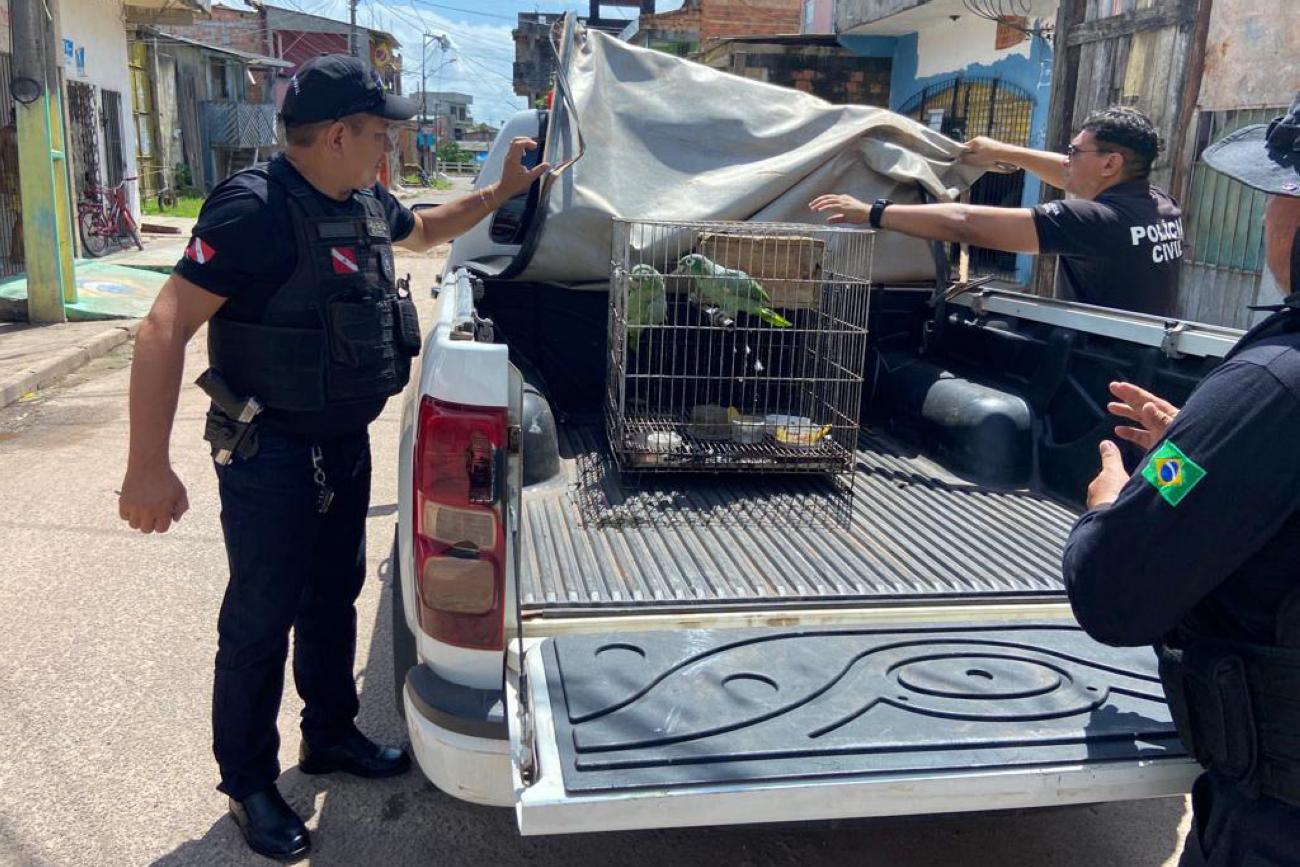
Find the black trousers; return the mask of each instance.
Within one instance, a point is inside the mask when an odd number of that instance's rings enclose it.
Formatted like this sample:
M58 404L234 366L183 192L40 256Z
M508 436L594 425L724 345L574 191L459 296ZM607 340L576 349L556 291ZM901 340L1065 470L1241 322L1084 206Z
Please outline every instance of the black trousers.
M1197 779L1192 793L1193 819L1178 867L1293 867L1300 864L1300 810L1270 797L1248 798L1231 781L1212 772L1207 772Z
M213 700L213 750L222 775L219 790L238 800L270 786L279 776L277 718L280 706L290 631L294 634L293 672L296 689L305 703L301 723L303 739L315 749L335 745L351 731L359 706L353 672L356 641L355 602L365 578L365 522L369 506L371 467L368 434L364 432L320 444L323 470L335 497L327 513L319 514L310 440L262 432L258 454L217 469L230 576L219 617Z

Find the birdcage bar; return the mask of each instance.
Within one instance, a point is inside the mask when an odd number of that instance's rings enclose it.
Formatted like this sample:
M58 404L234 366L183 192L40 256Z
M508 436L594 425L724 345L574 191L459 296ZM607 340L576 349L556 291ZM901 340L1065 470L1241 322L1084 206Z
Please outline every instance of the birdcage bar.
M747 471L852 473L866 355L873 235L870 231L803 224L635 221L618 220L614 226L608 343L608 386L605 407L607 434L621 469L640 471Z

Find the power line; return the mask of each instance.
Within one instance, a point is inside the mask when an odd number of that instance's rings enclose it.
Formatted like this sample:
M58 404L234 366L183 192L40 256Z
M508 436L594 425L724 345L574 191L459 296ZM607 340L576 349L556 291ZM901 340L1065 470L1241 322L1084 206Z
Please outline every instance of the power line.
M441 19L436 26L426 17L424 11L414 4L398 6L383 0L369 0L388 10L390 14L400 19L408 26L421 31L441 30L451 36L458 60L462 62L462 69L474 68L480 76L484 74L498 76L513 85L513 79L484 64L457 47L456 43L471 46L475 45L506 55L510 49L510 42L492 40L473 32L467 32L463 29L468 26L458 22L447 22ZM480 99L491 110L508 109L508 114L519 110L518 98L511 90L507 95L481 94ZM442 73L445 67L439 69L437 85L441 90ZM404 69L403 76L414 75L416 70ZM435 6L439 4L421 3L426 6ZM411 16L419 19L417 23Z
M433 2L430 0L418 0L419 5L435 8L492 18L514 22L518 20L516 17L509 16L441 4ZM417 0L409 0L412 5L416 5Z
M513 86L513 78L488 67L484 64L467 56L461 59L479 70L499 77L507 81Z

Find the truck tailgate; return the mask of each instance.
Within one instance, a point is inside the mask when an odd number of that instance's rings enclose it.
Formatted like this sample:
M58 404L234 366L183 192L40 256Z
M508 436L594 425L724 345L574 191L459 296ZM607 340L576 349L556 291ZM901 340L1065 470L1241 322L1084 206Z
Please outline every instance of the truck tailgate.
M961 480L921 455L910 454L878 434L862 434L852 495L836 494L820 476L701 475L661 476L620 474L613 464L598 419L561 426L562 479L526 490L523 496L521 591L523 608L532 615L633 610L791 604L851 604L856 601L1063 598L1060 567L1062 546L1076 515L1055 501L1028 492L992 490Z
M1160 796L1186 792L1199 768L1185 756L1163 700L1152 650L1101 647L1071 624L924 626L832 630L698 630L552 638L533 646L526 655L524 686L509 688L519 822L524 834L818 819L1011 808ZM516 725L520 693L526 696L530 725ZM520 771L521 756L531 756L531 768Z

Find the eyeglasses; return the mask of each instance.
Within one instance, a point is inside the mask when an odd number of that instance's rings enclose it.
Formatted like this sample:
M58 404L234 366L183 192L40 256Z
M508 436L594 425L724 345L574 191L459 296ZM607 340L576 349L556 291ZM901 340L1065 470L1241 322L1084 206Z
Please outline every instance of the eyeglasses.
M396 147L398 140L398 129L394 127L386 127L384 131L379 133L372 133L373 138L377 144L383 147L392 148Z
M372 132L370 134L376 146L381 148L394 149L397 145L399 136L399 132L396 127L388 126L381 132ZM362 135L361 131L353 129L354 135Z
M1116 151L1109 149L1085 149L1072 145L1068 145L1065 150L1065 155L1071 158L1082 153L1113 153Z

